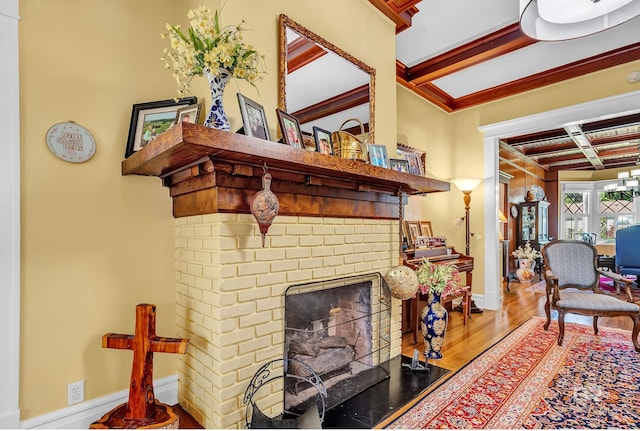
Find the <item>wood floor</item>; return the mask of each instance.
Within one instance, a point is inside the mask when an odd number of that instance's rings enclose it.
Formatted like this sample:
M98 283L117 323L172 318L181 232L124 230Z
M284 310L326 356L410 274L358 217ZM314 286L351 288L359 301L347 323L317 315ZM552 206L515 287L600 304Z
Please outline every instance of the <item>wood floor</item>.
M545 317L544 308L544 292L528 289L531 285L511 282L509 292L503 285L503 299L502 308L498 311L485 310L482 314L473 314L467 325L463 325L462 313L454 311L450 313L450 318L443 348L443 359L434 361L430 359L431 363L455 372L488 348L497 342L532 316ZM412 333L403 334L402 353L408 356L413 356L414 349L424 352L424 344L419 333L418 343L414 344ZM599 327L610 327L632 330L632 321L627 317L617 317L615 318L599 318ZM183 410L179 408L177 413L181 415L180 428L203 428ZM592 318L568 314L565 321L592 325ZM553 324L557 324L555 320L556 314L552 312ZM422 353L420 359L425 360Z
M502 308L498 311L485 310L480 314L472 314L467 325L463 325L461 312L454 311L450 313L450 318L446 333L442 359L429 362L455 372L485 350L494 344L531 317L535 316L546 317L544 310L544 292L526 289L535 283L530 284L509 283L510 292L503 285L503 297ZM616 317L614 318L600 318L598 322L599 327L609 327L632 330L632 321L627 317ZM424 344L419 333L417 345L413 341L413 336L410 332L403 335L402 354L412 356L415 348L423 352ZM573 314L567 314L564 321L592 325L592 318ZM552 325L556 324L557 313L552 311ZM420 359L425 360L422 353Z

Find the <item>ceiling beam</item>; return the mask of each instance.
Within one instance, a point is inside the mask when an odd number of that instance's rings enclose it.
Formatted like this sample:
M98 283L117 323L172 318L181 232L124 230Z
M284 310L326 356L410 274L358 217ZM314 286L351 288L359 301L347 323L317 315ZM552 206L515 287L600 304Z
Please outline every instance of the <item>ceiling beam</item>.
M369 0L370 3L396 24L396 34L412 26L412 18L419 10L415 5L421 2L423 0Z
M519 24L515 23L481 38L451 50L445 53L408 68L407 74L411 83L418 86L478 64L536 43L537 41L525 35L520 29Z
M365 84L361 86L322 101L292 113L292 115L297 118L300 124L302 124L340 112L369 102L369 84Z

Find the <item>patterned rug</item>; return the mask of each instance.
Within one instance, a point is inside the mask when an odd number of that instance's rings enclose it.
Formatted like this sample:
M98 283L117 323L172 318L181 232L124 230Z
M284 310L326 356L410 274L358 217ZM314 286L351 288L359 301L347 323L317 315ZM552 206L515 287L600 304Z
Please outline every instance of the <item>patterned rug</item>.
M629 331L601 328L599 336L594 336L592 326L565 323L565 338L562 346L557 345L557 322L553 321L547 332L542 327L546 319L533 317L492 347L480 355L386 426L392 429L517 429L638 428L640 421L640 355L634 351Z

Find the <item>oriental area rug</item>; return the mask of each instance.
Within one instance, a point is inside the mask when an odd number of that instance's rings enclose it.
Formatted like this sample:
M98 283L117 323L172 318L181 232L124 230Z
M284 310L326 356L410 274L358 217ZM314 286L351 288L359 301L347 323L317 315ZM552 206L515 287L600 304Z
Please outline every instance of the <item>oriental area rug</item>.
M633 348L629 331L601 328L598 336L593 335L593 326L566 323L563 346L557 346L558 326L554 320L548 331L543 330L544 318L533 317L476 358L435 389L424 396L403 413L382 425L391 429L569 429L638 428L640 421L640 355Z

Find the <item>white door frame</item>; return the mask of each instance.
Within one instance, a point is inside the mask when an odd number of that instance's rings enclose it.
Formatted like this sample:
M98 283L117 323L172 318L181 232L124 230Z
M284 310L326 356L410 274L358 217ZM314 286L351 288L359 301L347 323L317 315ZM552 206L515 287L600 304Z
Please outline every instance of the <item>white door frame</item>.
M19 428L20 422L19 396L20 358L20 119L19 88L18 39L18 0L3 0L0 4L0 78L0 142L2 153L0 160L0 170L6 180L5 187L0 188L0 278L1 291L0 302L0 328L3 328L3 347L0 351L0 385L3 389L0 393L0 428Z
M640 112L640 90L620 95L558 109L498 123L480 126L479 130L484 133L485 159L485 223L485 271L484 279L485 293L483 306L488 309L496 310L500 308L502 291L501 274L498 273L500 255L498 235L499 224L498 217L499 200L498 187L499 180L498 171L498 152L500 139L523 134L558 128L565 124L575 122L592 121L616 117Z

